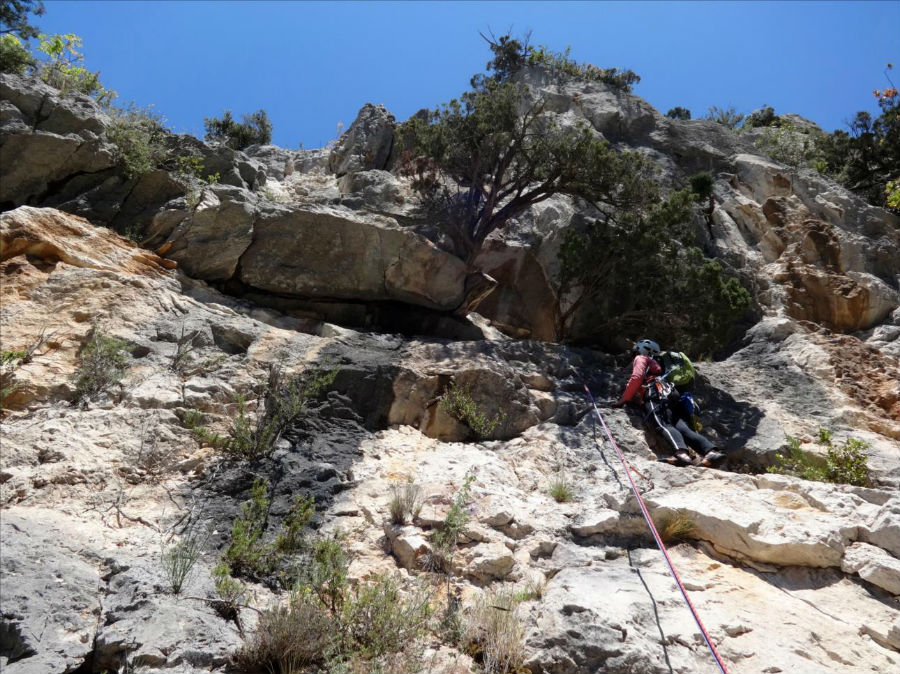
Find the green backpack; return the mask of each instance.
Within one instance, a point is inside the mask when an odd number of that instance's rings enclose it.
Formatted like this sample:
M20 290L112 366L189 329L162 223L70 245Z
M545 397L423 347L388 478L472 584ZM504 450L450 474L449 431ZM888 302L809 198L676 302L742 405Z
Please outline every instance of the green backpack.
M695 370L693 365L689 358L683 352L675 352L665 351L660 354L659 361L662 367L667 380L676 386L686 386L695 378Z

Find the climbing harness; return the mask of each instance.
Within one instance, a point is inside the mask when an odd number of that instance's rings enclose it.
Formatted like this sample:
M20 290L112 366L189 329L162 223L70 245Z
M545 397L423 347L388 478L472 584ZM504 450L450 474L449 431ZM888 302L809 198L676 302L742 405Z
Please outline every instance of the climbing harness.
M608 439L624 468L633 493L658 547L662 553L673 577L689 609L692 614L708 648L722 674L727 674L727 670L692 603L663 542L653 522L648 510L631 475L632 470L613 437L605 421L598 408L591 392L587 385L583 384L594 411Z

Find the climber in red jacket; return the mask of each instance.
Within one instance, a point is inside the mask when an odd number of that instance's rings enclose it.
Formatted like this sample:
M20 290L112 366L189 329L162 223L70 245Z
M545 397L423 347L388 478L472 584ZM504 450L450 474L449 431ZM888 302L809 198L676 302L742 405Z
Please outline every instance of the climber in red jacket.
M632 364L632 372L622 397L611 406L619 408L629 403L643 406L645 422L663 438L673 453L673 463L681 466L692 462L688 445L703 457L696 465L709 466L725 456L712 442L692 429L689 423L690 419L672 385L665 381L662 368L655 358L660 354L659 344L651 340L645 339L636 343L633 350L636 354Z

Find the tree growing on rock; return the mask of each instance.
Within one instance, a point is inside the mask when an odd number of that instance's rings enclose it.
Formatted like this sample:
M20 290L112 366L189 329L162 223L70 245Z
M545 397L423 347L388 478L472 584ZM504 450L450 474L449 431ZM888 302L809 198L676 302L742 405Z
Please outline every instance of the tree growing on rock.
M666 112L666 117L672 119L686 121L691 119L691 111L687 109L680 106L675 107Z
M273 126L265 110L261 109L253 113L243 115L240 123L234 119L230 110L226 110L221 117L204 118L205 140L213 142L220 142L234 149L240 150L255 144L263 145L271 142Z
M567 75L608 80L621 89L627 89L637 76L575 64L561 56L549 57L546 49L535 50L525 42L506 36L488 40L494 58L487 65L490 74L479 74L471 79L472 89L439 108L416 115L402 126L399 134L406 144L407 166L415 164L420 180L413 183L429 200L440 203L452 223L450 234L459 255L472 263L486 237L532 206L556 194L573 195L593 204L606 204L623 211L638 209L652 202L656 192L652 185L653 164L638 153L616 151L585 123L565 127L547 113L546 104L529 86L518 80L518 73L529 64L557 69ZM424 165L432 173L425 179Z

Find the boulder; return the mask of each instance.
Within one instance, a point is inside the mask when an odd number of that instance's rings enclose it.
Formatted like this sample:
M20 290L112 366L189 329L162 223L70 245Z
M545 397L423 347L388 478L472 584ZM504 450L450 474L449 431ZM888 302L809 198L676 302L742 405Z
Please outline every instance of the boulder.
M381 104L377 106L367 103L360 110L355 121L341 138L329 157L329 169L338 176L353 172L385 168L393 145L395 119Z
M846 549L841 564L842 571L849 574L857 574L864 580L887 591L892 595L900 595L900 561L882 549L866 543L855 543Z
M241 258L252 242L254 225L257 212L256 200L248 190L224 185L215 185L202 190L198 197L199 202L192 211L188 211L157 251L178 262L182 269L192 277L208 281L226 281L234 276ZM166 225L174 223L177 218L170 210L164 210L156 217L149 234L158 236Z
M269 292L311 298L374 301L394 300L445 311L455 309L462 300L467 269L462 261L438 249L429 242L388 219L329 207L296 207L262 212L253 225L253 242L241 257L241 280L249 286Z

